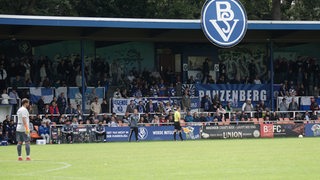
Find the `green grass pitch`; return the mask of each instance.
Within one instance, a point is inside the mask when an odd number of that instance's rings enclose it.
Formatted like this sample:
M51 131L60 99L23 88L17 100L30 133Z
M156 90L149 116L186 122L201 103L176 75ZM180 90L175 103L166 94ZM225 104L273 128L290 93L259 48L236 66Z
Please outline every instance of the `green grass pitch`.
M28 162L27 161L17 162L16 146L12 145L8 146L0 146L0 179L21 179L25 180L30 179L115 179L168 179L276 179L320 179L319 165L320 159L320 138L281 138L277 139L254 139L220 140L181 141L133 142L123 142L88 144L32 145L31 150L32 161ZM25 154L25 150L23 145L23 154Z

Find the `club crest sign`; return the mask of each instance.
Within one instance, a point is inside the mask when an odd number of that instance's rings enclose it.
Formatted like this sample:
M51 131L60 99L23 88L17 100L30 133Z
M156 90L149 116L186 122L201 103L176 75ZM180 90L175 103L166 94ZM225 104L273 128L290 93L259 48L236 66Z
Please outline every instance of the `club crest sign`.
M247 17L246 12L244 8L241 3L237 0L207 0L202 9L201 18L201 23L202 29L207 38L214 44L220 47L227 48L232 47L238 44L243 38L246 32L247 28Z

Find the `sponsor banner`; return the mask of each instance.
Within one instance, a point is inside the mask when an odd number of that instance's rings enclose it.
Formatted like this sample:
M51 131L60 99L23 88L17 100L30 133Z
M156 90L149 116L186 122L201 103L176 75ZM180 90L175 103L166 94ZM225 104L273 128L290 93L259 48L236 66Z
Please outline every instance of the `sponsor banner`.
M164 103L170 102L171 105L175 104L180 105L181 105L181 97L148 97L146 98L129 98L125 99L121 98L114 98L112 99L112 103L113 107L112 112L116 113L120 115L123 115L126 111L127 106L130 102L132 100L134 101L135 105L139 105L138 104L141 100L145 106L149 101L151 99L154 105L157 107L160 101ZM200 102L198 97L191 97L191 111L197 111L200 107Z
M270 85L268 84L262 84L258 85L250 84L196 84L196 92L200 99L206 95L207 95L212 98L217 94L219 96L220 100L223 104L225 104L229 101L232 103L233 107L238 108L242 106L244 102L248 99L251 99L254 104L255 104L262 100L265 101L266 105L270 104Z
M201 134L201 138L206 139L219 139L246 138L259 138L260 136L260 125L255 125L252 124L248 125L237 125L217 126L203 126L202 132Z
M264 138L272 138L274 137L273 126L274 128L273 124L262 124L260 125L260 129L261 137Z
M139 140L143 141L162 140L173 140L174 127L172 126L142 126L138 128L138 134ZM107 141L128 141L130 131L130 127L106 127L106 133ZM184 139L200 139L200 126L184 126L186 127L182 127L182 135ZM135 139L134 134L130 140L135 141ZM179 136L177 133L177 140L179 140Z
M313 137L320 136L320 124L306 124L305 127L305 136L309 137Z
M300 123L295 123L297 124L273 124L273 128L272 130L275 138L276 137L297 137L301 134L304 134L304 124Z

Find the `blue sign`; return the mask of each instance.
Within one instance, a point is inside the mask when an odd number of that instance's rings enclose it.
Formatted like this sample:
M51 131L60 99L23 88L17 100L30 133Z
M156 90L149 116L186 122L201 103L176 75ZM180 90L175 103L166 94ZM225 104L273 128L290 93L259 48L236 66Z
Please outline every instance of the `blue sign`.
M233 107L241 107L243 104L247 99L251 99L253 103L257 103L260 101L264 101L267 106L270 102L270 85L266 84L261 84L257 85L253 84L196 84L196 92L200 99L200 100L206 95L207 95L213 99L217 94L221 103L225 104L228 102L232 103Z
M140 141L165 140L173 140L174 127L172 126L140 126L138 130L138 137ZM130 131L130 127L106 127L106 133L107 141L128 141ZM200 126L184 126L186 127L182 127L182 135L184 139L200 139ZM133 135L131 140L134 141L135 139L134 135ZM177 139L179 139L178 135L177 134Z
M310 137L320 136L320 124L305 124L305 136Z
M237 0L208 0L205 4L202 9L201 19L201 23L203 31L207 38L214 44L220 47L226 48L235 46L237 44L242 40L246 32L247 28L247 19L246 12L241 3Z

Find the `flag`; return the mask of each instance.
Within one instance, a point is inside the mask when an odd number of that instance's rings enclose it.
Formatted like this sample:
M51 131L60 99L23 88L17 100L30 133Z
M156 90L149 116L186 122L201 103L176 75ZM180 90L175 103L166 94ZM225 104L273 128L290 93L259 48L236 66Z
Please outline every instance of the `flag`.
M33 103L37 103L41 97L42 95L44 98L44 103L46 103L46 104L51 102L53 98L53 89L51 88L47 88L41 87L37 88L33 87L30 87L30 101Z

